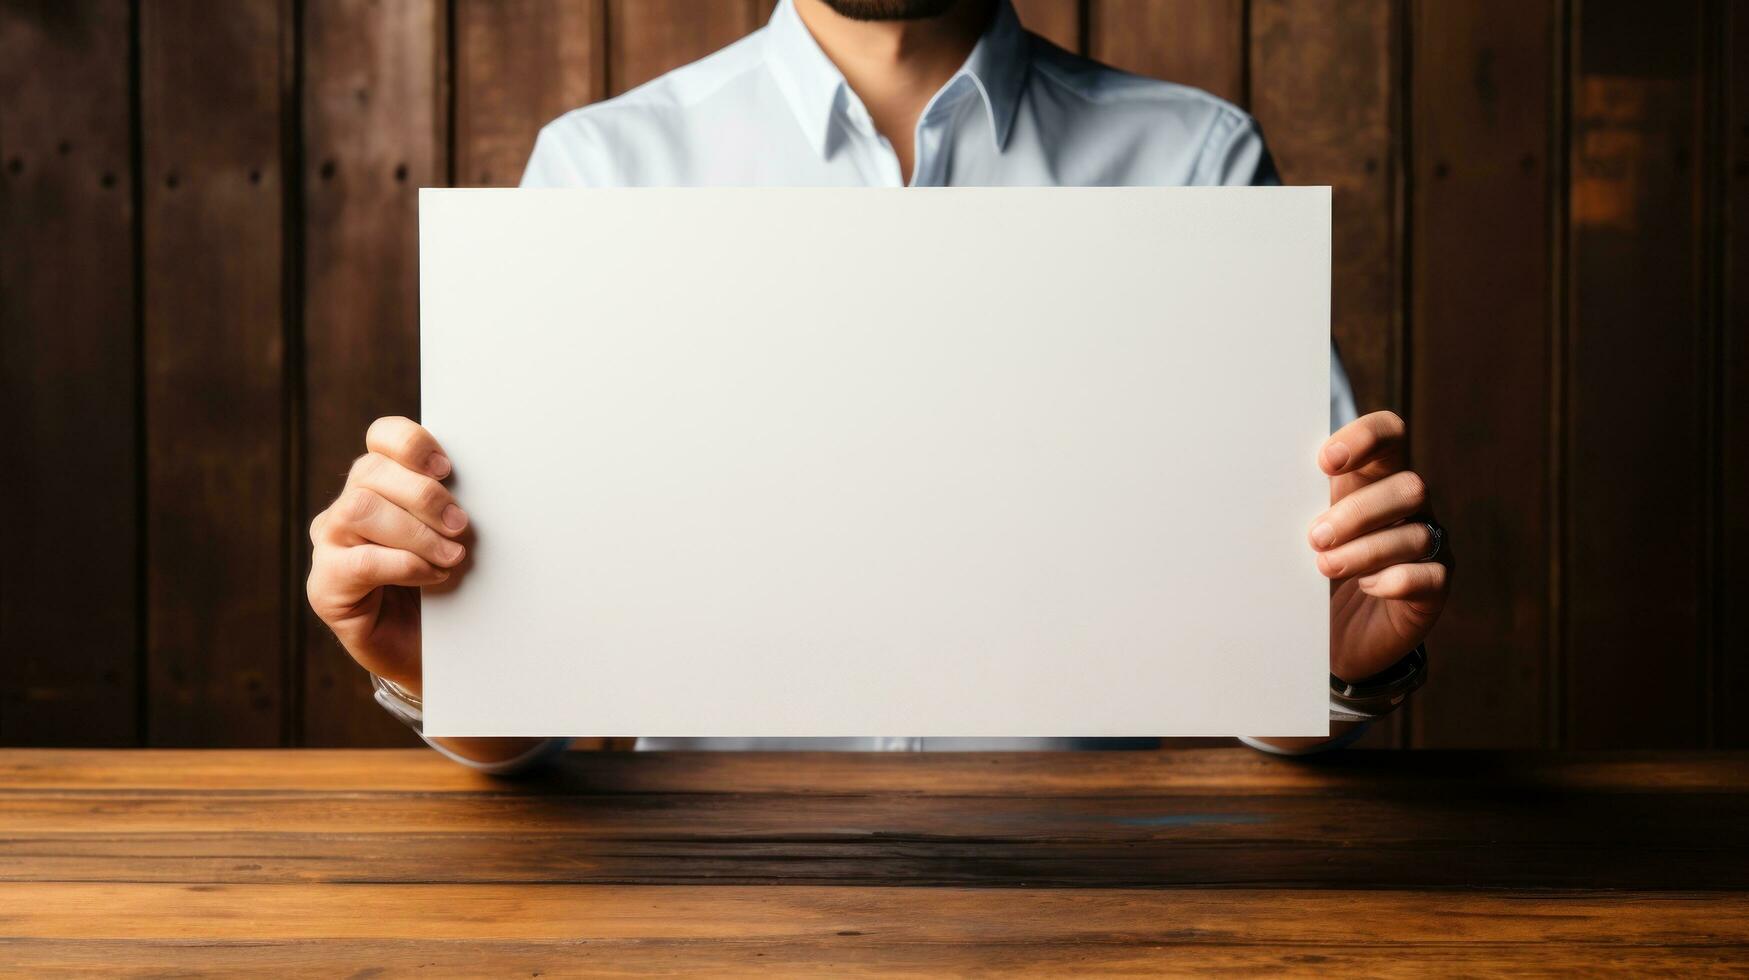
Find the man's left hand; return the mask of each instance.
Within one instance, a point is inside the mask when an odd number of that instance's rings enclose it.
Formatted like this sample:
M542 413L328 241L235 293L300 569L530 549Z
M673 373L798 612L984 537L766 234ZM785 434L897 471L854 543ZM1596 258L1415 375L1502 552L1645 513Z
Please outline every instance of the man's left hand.
M1332 581L1330 628L1331 673L1346 681L1361 680L1389 668L1423 641L1444 608L1451 584L1450 552L1442 546L1437 561L1425 560L1434 546L1427 488L1421 476L1405 468L1405 423L1394 412L1371 413L1341 428L1324 443L1317 458L1321 469L1330 477L1331 507L1313 521L1308 536L1319 570Z

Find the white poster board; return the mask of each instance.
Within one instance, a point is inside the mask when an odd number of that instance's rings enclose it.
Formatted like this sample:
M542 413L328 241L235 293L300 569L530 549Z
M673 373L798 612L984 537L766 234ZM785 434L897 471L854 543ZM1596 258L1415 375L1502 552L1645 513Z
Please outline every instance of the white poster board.
M1327 733L1328 588L1306 543L1306 528L1329 499L1314 457L1329 427L1330 196L1327 188L422 190L420 201L423 420L454 461L453 489L472 520L464 570L422 603L426 732L446 736L972 736L1321 735Z

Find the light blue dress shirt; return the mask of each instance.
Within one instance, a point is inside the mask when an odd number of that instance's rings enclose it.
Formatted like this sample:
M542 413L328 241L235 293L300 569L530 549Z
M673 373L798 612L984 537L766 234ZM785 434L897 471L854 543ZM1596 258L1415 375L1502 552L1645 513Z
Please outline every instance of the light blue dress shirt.
M1280 182L1255 121L1238 108L1199 90L1124 73L1063 50L1022 28L1008 0L999 0L993 20L962 67L931 99L916 125L913 186L1254 185ZM542 129L523 178L523 187L726 186L901 186L899 159L845 79L811 36L789 0L780 0L768 25L726 48L613 99L572 111ZM647 749L777 749L984 750L1143 747L1158 740L913 738L685 739L650 737L637 743ZM1332 351L1331 427L1356 417L1349 384Z

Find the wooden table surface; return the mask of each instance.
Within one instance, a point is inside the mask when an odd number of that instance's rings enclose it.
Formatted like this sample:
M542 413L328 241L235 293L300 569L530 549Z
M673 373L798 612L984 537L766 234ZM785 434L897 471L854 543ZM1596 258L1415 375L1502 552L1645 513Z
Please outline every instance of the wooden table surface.
M1311 763L1270 758L1245 749L1006 755L575 753L548 775L509 783L478 776L422 751L0 751L0 973L547 976L662 972L720 974L775 968L810 974L1349 973L1742 974L1749 971L1749 754L1569 755L1350 753Z

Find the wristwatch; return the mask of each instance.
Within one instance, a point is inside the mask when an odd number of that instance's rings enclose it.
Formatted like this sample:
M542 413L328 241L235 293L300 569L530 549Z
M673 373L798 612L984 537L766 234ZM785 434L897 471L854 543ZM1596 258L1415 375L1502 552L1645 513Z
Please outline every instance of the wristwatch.
M1393 711L1412 693L1426 681L1428 668L1425 644L1418 646L1395 664L1378 674L1353 682L1344 681L1330 674L1330 720L1346 722L1372 721Z
M388 712L423 737L423 719L422 700L400 685L372 673L370 675L374 691L374 699Z
M492 762L483 762L466 757L424 733L422 699L402 686L372 673L371 677L375 700L392 715L410 728L434 750L453 761L469 768L492 775L513 775L538 768L561 755L572 741L564 736L539 740L527 750L513 757Z

